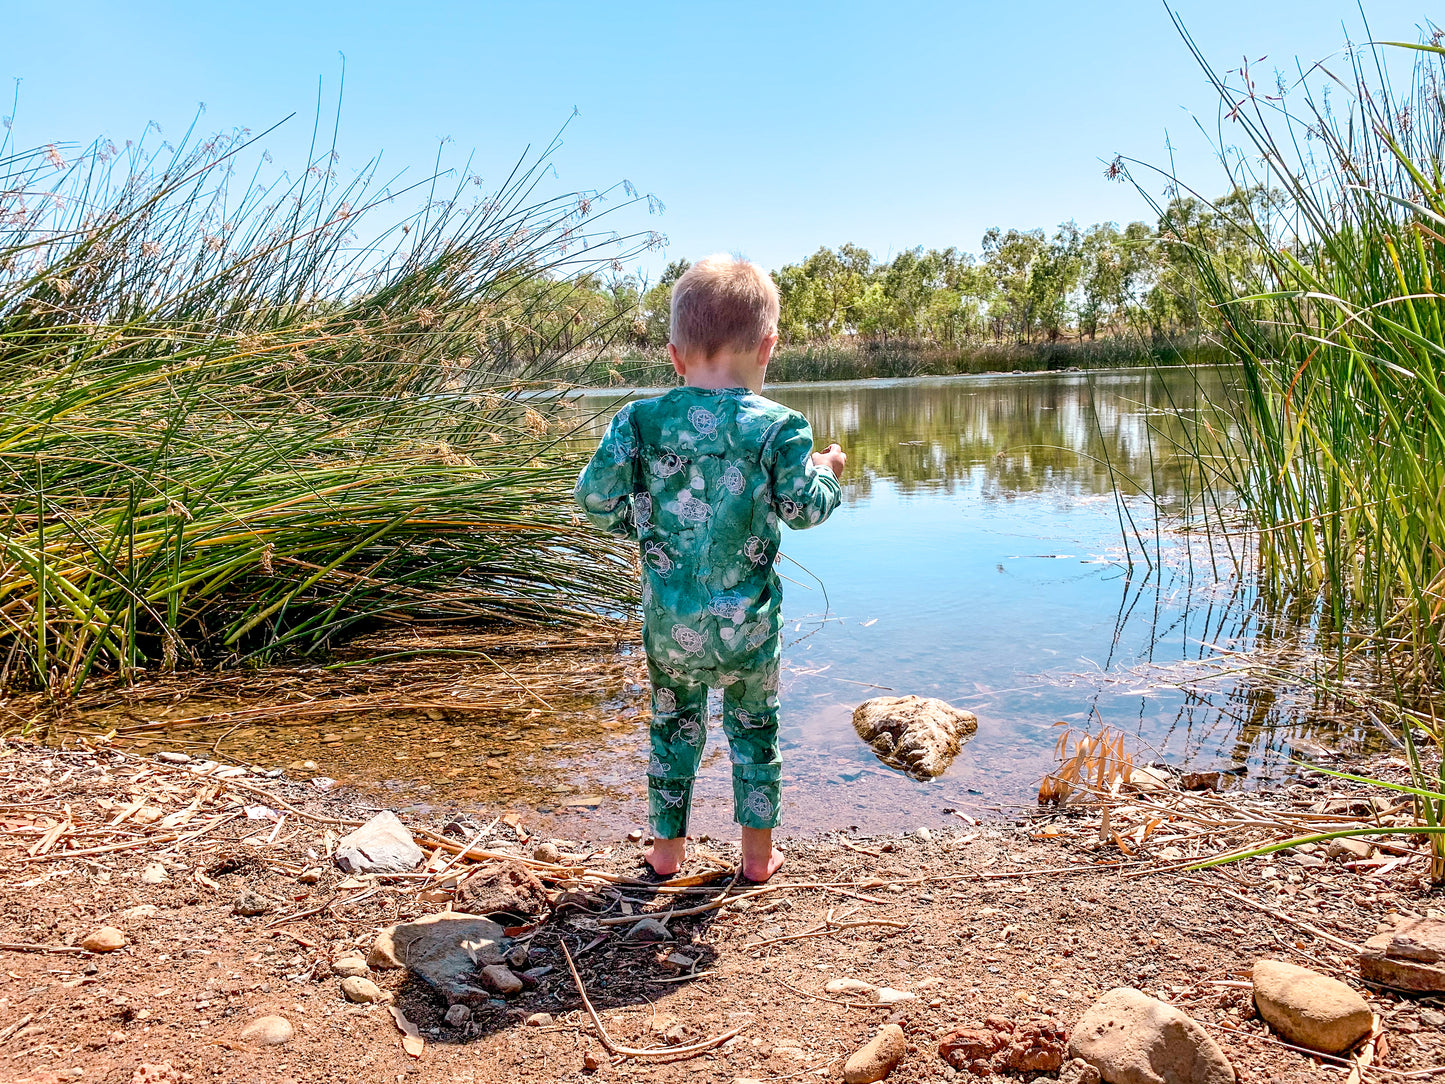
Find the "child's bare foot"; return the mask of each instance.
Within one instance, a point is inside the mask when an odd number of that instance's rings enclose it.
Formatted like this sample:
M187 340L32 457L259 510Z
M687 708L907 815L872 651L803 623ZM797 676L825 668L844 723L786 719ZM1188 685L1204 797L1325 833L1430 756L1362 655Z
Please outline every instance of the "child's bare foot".
M784 861L784 855L772 846L772 829L758 829L743 827L741 833L741 849L742 853L741 872L743 877L755 883L765 882L780 868Z
M755 860L751 862L745 857L742 864L742 874L745 879L755 883L764 883L784 864L784 854L775 848L760 860Z
M672 839L655 839L652 846L644 852L644 859L654 872L660 876L670 876L678 872L686 858L686 836Z

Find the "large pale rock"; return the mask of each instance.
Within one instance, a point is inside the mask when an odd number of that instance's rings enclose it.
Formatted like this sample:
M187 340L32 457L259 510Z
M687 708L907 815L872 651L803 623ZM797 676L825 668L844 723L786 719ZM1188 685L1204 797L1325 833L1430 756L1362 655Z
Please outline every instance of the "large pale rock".
M1340 981L1287 962L1263 959L1253 964L1253 994L1260 1016L1289 1042L1331 1054L1346 1050L1370 1034L1374 1017L1369 1006L1354 990Z
M335 854L336 864L344 871L350 873L383 873L406 872L415 868L424 858L423 852L401 820L392 811L383 811L339 841Z
M885 1024L870 1041L851 1055L845 1063L843 1077L845 1084L870 1084L885 1079L905 1054L907 1049L907 1042L902 1028L896 1024Z
M1401 921L1393 930L1370 938L1359 953L1360 975L1367 981L1398 989L1420 992L1445 991L1445 921L1427 918Z
M126 939L122 931L112 926L101 926L87 934L80 942L81 947L89 951L97 953L105 953L117 951L126 945Z
M860 704L853 712L853 724L856 732L885 764L904 771L918 780L932 779L945 771L960 748L963 740L977 731L977 719L974 714L954 707L941 700L910 695L902 697L877 697Z
M1122 987L1111 990L1086 1010L1073 1032L1069 1047L1070 1055L1096 1067L1107 1084L1234 1084L1234 1069L1213 1039L1185 1013L1132 988Z
M372 968L404 966L438 993L448 1004L480 1002L493 996L484 985L485 968L504 963L507 941L502 926L487 918L458 912L440 912L385 929L378 935L367 961Z
M247 1023L242 1029L239 1036L242 1041L259 1045L281 1045L290 1041L294 1036L294 1027L287 1018L277 1015L264 1015L256 1018Z

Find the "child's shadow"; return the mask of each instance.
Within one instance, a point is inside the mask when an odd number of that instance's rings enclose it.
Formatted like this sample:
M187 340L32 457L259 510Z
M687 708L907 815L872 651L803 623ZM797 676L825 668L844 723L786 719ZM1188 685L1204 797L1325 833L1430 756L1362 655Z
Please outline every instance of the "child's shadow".
M655 1005L692 981L704 981L720 955L707 933L723 908L686 915L669 914L740 895L758 886L735 879L730 869L705 886L684 884L688 891L677 891L677 882L617 883L584 893L576 891L558 893L556 907L534 926L511 929L512 968L527 985L512 996L472 994L465 999L471 1017L448 1021L446 997L408 970L397 993L397 1006L430 1042L466 1043L524 1024L537 1014L549 1014L553 1021L535 1021L541 1028L562 1027L595 1037L595 1029L560 946L564 941L593 1008L600 1014L624 1006ZM613 1039L622 1045L646 1047L688 1044L709 1037L684 1029L667 1034L635 1034L636 1028L620 1022L607 1028ZM653 941L638 925L650 917L662 922L671 938ZM484 987L479 964L468 977L468 985ZM407 938L409 926L397 927L397 941ZM507 916L493 916L505 925Z

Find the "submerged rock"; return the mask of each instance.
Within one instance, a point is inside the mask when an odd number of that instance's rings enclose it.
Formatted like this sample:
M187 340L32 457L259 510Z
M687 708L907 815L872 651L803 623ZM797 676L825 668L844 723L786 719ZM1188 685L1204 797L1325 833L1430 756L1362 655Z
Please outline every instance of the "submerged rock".
M932 779L945 771L960 748L963 740L977 731L977 719L974 714L954 707L941 700L910 695L902 697L875 697L861 704L853 712L853 724L858 736L868 743L882 762L921 780Z

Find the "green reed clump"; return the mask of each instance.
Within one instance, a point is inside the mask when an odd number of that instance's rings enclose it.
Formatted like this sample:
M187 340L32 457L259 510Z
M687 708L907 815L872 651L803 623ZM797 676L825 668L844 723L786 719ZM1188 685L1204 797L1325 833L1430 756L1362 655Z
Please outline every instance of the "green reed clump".
M1226 456L1201 453L1219 491L1238 499L1253 541L1249 559L1269 604L1301 609L1319 630L1337 634L1343 664L1352 652L1380 664L1403 702L1438 689L1445 674L1445 298L1445 106L1440 45L1391 43L1349 48L1337 66L1316 65L1290 86L1258 90L1247 68L1221 75L1212 71L1185 35L1225 103L1221 123L1241 130L1249 153L1227 153L1235 195L1217 204L1181 196L1178 180L1160 214L1171 242L1190 257L1199 291L1217 313L1223 344L1237 364L1239 393L1220 408L1219 428L1237 432ZM1245 242L1227 259L1199 226L1202 205ZM1208 518L1215 527L1238 527L1222 503L1209 503Z
M318 154L298 178L263 182L236 169L251 147L240 133L170 149L92 147L72 158L58 146L16 153L0 143L0 541L0 687L38 686L63 697L94 673L320 650L357 623L429 619L577 623L630 605L632 590L620 550L574 518L569 495L577 464L559 451L551 407L553 377L608 340L607 324L579 326L573 273L625 258L657 235L618 236L600 221L636 197L602 210L608 192L539 196L551 148L523 160L494 192L467 176L443 192L439 176L409 187L380 181L373 161L348 182L337 180L332 153ZM393 200L421 206L396 217Z

